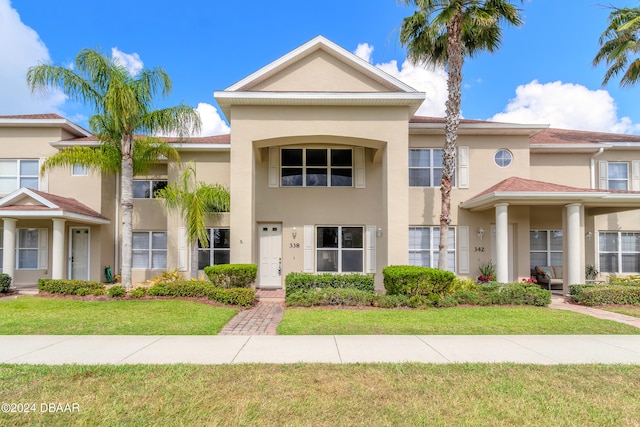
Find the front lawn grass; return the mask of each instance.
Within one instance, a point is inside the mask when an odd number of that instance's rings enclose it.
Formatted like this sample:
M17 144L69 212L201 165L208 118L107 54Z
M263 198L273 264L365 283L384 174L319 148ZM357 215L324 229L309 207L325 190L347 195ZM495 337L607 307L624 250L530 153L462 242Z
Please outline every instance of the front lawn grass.
M0 300L0 334L7 335L188 335L215 335L239 311L233 308L219 307L184 300L138 300L85 301L27 296Z
M611 307L607 306L605 307L596 307L608 311L613 312L630 316L640 318L640 306L628 307Z
M640 421L640 404L636 385L640 383L640 366L602 365L542 366L503 364L367 364L349 365L296 364L292 365L235 365L205 366L181 365L84 366L0 365L0 402L34 404L37 411L26 413L0 412L0 425L37 425L58 426L81 425L126 426L152 425L263 426L433 426L637 426ZM41 412L41 403L76 404L81 412L69 413Z
M532 334L640 334L640 329L627 325L568 311L537 307L458 307L447 309L403 310L369 309L327 309L287 308L278 329L278 334L287 335L374 335L378 334L419 335L487 335Z

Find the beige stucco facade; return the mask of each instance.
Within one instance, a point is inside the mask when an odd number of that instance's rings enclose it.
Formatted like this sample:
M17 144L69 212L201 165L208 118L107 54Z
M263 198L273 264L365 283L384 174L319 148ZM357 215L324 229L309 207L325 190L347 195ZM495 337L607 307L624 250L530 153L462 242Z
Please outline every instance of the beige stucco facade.
M320 36L213 96L233 129L230 135L171 141L181 154L181 163L162 161L138 181L174 183L188 164L194 166L198 181L227 185L231 194L231 211L208 219L207 226L220 232L222 261L259 265L258 287L282 287L289 272L355 272L374 275L377 290L383 291L382 269L389 265L417 263L436 267L438 225L441 207L437 160L427 165L421 156L436 156L444 144L444 120L413 116L425 96ZM640 269L640 246L629 243L640 236L640 137L549 129L542 125L510 124L463 120L459 128L455 185L452 193L450 267L458 276L477 278L480 264L494 263L499 281L518 281L529 276L533 264L552 265L561 274L566 292L570 283L585 282L585 266L592 265L602 272L594 279L604 279L611 274L638 274ZM119 269L120 222L118 177L91 172L75 176L70 168L58 168L38 178L38 194L17 187L15 192L0 194L0 216L3 226L3 271L12 273L15 283L32 283L43 277L65 278L77 275L74 255L88 264L87 278L105 281L104 267ZM135 198L133 228L142 242L149 235L149 250L138 246L138 256L150 258L148 268L134 267L133 280L139 283L167 270L178 269L189 275L191 251L182 218L153 197ZM89 132L58 116L0 116L1 160L31 159L40 162L64 147L97 142ZM16 236L22 230L38 242L37 269L18 266L30 248L21 248ZM435 174L434 182L424 183L425 174ZM86 242L83 255L71 251ZM300 156L292 165L289 156Z

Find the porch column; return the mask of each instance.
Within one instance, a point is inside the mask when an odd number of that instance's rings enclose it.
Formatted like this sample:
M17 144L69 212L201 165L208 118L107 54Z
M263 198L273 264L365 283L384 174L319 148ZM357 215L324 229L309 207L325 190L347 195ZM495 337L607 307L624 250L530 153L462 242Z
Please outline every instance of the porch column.
M581 222L581 204L570 204L565 206L567 222L566 221L567 237L566 241L567 243L566 258L567 264L564 269L565 273L563 291L568 291L568 285L584 282L581 272L581 230L580 226Z
M509 258L508 253L508 203L495 204L496 224L496 280L501 283L505 283L509 281L508 274L508 262Z
M65 219L52 219L53 223L52 255L51 278L54 279L63 279L64 263L64 246L65 224Z
M3 218L3 267L2 272L12 277L14 284L15 282L15 272L16 252L15 248L16 240L16 227L17 219L9 218Z

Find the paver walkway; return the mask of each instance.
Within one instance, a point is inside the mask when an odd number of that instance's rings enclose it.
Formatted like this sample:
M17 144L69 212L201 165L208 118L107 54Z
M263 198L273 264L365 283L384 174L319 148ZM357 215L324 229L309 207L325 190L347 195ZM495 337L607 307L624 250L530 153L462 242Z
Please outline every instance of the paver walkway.
M255 306L241 312L225 325L219 335L277 335L276 331L284 313L284 304L275 302L260 302Z

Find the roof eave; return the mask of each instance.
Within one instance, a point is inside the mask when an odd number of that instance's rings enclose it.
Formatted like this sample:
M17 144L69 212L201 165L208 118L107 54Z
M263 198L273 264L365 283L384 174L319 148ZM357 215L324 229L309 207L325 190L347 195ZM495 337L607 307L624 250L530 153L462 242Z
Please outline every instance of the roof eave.
M493 134L518 135L531 136L549 127L544 124L525 124L503 123L488 123L460 123L458 129L458 134ZM445 123L409 123L409 134L439 134L444 133L445 127Z
M459 207L473 211L479 211L492 208L499 203L506 203L516 205L565 205L571 203L578 203L601 206L614 204L617 206L635 206L640 208L640 193L627 193L623 194L599 191L592 191L574 192L570 191L558 192L506 192L494 192L462 202Z
M60 127L74 134L84 136L91 136L92 134L87 130L68 120L63 118L57 119L47 118L49 119L23 118L0 118L0 126L15 127L20 127L24 126L33 127Z

